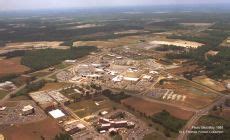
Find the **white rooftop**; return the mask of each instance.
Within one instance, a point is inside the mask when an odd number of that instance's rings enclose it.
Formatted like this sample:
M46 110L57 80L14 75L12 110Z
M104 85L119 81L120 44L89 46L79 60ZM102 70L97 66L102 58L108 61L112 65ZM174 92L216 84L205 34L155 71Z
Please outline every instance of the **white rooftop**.
M59 118L64 117L66 115L59 109L55 109L57 110L53 110L48 113L52 116L52 117L56 119Z
M106 111L101 112L102 115L105 115L109 113Z
M131 81L138 81L140 79L138 78L126 77L124 77L124 80Z
M80 123L76 125L78 126L77 127L80 129L84 129L86 127L82 124Z
M28 106L24 106L22 110L22 111L26 111L34 109L34 107L30 105L26 105Z

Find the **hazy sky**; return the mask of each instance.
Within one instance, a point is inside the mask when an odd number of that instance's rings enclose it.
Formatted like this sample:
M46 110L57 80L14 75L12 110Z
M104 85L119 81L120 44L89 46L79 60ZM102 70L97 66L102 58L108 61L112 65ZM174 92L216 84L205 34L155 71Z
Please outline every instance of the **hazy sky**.
M115 6L127 6L146 5L154 5L173 4L204 4L208 3L206 4L212 3L210 4L217 3L229 3L229 0L0 0L0 10L15 10L34 9L39 9L58 8L78 7L96 7Z

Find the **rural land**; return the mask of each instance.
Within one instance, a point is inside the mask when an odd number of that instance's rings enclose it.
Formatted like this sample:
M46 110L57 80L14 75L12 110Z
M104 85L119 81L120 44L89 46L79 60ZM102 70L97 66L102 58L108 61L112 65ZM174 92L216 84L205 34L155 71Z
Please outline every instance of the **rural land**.
M204 8L200 10L194 8L195 12L184 9L162 9L151 7L133 8L90 10L68 10L52 12L48 11L20 12L10 12L0 13L0 140L230 140L230 11L211 11Z

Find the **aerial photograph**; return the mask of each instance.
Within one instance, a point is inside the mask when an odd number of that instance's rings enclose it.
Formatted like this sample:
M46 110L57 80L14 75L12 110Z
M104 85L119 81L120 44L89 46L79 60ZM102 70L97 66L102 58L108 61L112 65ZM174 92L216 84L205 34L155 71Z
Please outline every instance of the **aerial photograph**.
M230 140L230 0L110 0L0 0L0 140Z

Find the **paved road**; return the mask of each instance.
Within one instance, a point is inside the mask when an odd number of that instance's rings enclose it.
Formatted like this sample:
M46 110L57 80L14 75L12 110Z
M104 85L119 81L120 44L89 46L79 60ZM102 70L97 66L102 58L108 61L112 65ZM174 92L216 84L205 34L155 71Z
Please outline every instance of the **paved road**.
M187 140L188 134L187 132L186 134L186 131L190 131L191 130L193 125L195 125L198 120L204 115L207 115L209 112L213 107L221 104L224 103L225 100L230 97L229 95L223 95L222 97L215 102L209 105L205 108L200 110L197 112L196 113L187 123L182 130L182 132L183 132L185 133L180 133L177 139L178 140Z

